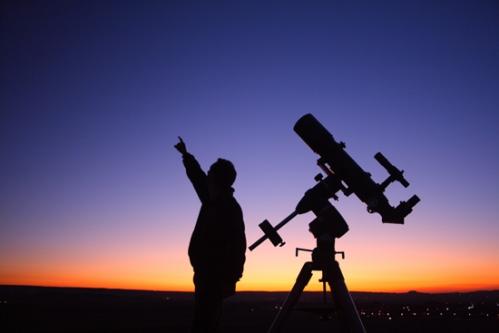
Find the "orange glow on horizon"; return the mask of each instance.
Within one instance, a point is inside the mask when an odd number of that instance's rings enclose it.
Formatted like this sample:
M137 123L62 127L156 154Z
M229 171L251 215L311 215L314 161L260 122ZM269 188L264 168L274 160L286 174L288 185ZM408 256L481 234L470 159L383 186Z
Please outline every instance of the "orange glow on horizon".
M416 237L409 229L410 225L405 229L376 227L375 232L352 233L345 240L341 239L336 246L347 253L347 260L339 260L349 290L371 292L407 292L413 290L421 292L463 292L479 290L499 290L499 266L494 245L468 242L466 248L456 246L439 235ZM39 249L35 246L26 246L23 253L0 252L0 285L31 285L61 287L77 287L177 291L193 292L192 271L187 253L189 229L183 234L172 237L166 245L161 237L153 238L146 234L141 240L135 233L133 242L125 239L99 246L88 240L84 247ZM236 288L240 291L289 291L294 283L297 275L304 262L310 259L308 254L300 254L299 258L294 257L294 246L314 247L314 239L290 232L294 226L289 226L286 247L275 249L266 243L255 251L246 253L246 261L244 275ZM319 275L317 271L305 290L320 291L322 286L318 281ZM248 233L247 239L256 239L257 234ZM482 253L478 256L470 256L469 252ZM296 228L301 231L302 226L296 224Z
M0 266L0 284L11 285L30 285L54 287L70 287L93 288L151 290L191 292L194 288L192 281L192 271L186 255L170 258L172 264L161 266L164 258L148 262L132 261L128 265L118 262L96 262L80 265L64 263L59 266L44 265L37 267L18 267L16 272L6 272L5 267ZM348 286L351 291L404 293L413 290L432 293L453 292L464 292L480 290L499 290L498 278L499 272L496 266L485 270L486 263L478 263L473 267L464 267L457 269L451 265L447 267L440 265L427 266L425 270L418 273L420 267L393 263L389 266L363 265L353 261L340 264ZM237 286L238 291L290 291L303 262L299 260L284 264L281 258L263 261L263 253L248 258L244 276ZM306 291L321 291L323 286L318 282L320 273L315 271Z

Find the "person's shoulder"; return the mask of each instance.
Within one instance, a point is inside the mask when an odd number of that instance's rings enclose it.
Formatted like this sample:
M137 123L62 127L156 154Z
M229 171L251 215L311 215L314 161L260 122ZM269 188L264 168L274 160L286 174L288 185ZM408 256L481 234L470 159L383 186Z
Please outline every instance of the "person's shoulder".
M232 205L239 210L242 210L240 205L236 198L233 196L231 196L231 200L230 200Z
M227 198L223 205L228 213L232 216L242 216L242 209L237 199L232 196L229 197L231 198Z

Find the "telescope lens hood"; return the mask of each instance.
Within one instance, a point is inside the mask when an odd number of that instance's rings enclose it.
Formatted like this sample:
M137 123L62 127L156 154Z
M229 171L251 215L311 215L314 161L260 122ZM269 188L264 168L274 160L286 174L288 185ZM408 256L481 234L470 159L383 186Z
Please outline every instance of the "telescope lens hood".
M294 126L294 130L311 149L317 154L324 157L324 153L327 153L327 148L331 146L332 143L335 143L334 139L331 133L311 114L306 114L299 119Z

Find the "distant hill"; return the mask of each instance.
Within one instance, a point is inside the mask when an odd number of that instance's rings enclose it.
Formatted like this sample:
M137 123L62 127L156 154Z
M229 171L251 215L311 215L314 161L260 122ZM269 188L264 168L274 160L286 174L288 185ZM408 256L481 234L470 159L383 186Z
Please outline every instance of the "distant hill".
M71 293L75 293L84 292L96 294L107 294L142 295L183 295L190 296L193 292L152 290L128 289L100 288L74 287L50 287L40 286L18 285L0 285L0 293L27 293L27 294L52 292ZM404 293L377 292L361 291L355 291L351 292L353 297L362 298L376 298L380 297L397 299L412 298L416 299L440 297L488 297L499 297L499 290L490 290L466 292L430 293L421 292L412 290ZM240 291L237 293L243 297L267 297L270 295L287 295L289 291ZM321 293L320 291L308 291L303 294L316 294Z
M110 298L118 299L122 298L139 299L174 299L178 301L191 301L193 296L193 292L161 291L123 289L56 287L26 286L0 285L0 302L4 299L24 299L41 298L46 300L56 298L60 299L77 295L85 295L82 300L93 297L98 298ZM369 292L351 292L354 301L363 303L367 302L400 303L406 302L413 303L436 302L472 302L488 300L490 301L495 300L499 301L499 290L493 290L489 291L460 292L448 293L425 293L414 291L403 293ZM289 292L244 291L238 293L230 299L232 302L249 301L272 301L285 299ZM323 292L304 292L301 300L308 301L316 299Z

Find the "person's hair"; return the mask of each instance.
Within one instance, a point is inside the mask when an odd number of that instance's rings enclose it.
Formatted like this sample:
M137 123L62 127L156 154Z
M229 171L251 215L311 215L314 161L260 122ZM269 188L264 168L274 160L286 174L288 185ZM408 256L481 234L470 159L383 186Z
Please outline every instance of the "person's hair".
M217 184L223 187L231 187L235 180L237 173L231 161L220 158L210 167L210 172L214 179Z

